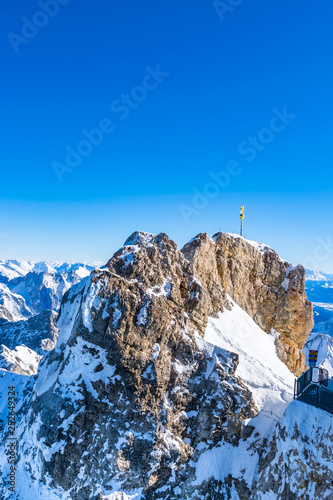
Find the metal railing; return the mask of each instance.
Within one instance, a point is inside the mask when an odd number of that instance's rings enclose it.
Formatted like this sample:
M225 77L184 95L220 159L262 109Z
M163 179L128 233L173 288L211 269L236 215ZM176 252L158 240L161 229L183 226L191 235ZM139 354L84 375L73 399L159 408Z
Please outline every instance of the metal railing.
M322 409L332 414L333 414L333 391L327 389L328 381L329 380L328 371L322 368L312 367L300 377L295 382L294 397L301 401Z
M295 381L294 394L295 398L299 396L307 386L313 383L323 385L327 387L328 383L329 375L327 370L322 368L315 367L311 367L304 373Z
M301 401L322 409L332 414L333 414L333 392L320 385L314 384L310 384L297 398L297 400Z

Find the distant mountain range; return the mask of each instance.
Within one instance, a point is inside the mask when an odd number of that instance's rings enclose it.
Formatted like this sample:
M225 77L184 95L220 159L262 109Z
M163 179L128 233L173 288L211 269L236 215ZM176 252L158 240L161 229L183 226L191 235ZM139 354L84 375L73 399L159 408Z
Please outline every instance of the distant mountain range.
M305 269L306 273L306 281L333 281L333 274L331 274L325 273L321 271L317 271L309 269Z
M54 348L58 334L56 320L62 299L65 293L73 286L89 275L96 268L95 264L62 262L63 263L32 262L13 260L0 260L0 368L25 375L31 375L36 373L39 362L45 353Z
M62 297L69 288L91 273L97 267L93 264L64 262L51 264L46 262L41 262L37 263L15 260L0 260L0 320L11 321L18 321L27 319L46 310L58 311Z
M56 323L57 313L53 311L46 310L26 320L14 322L4 321L0 324L0 367L9 371L25 375L36 374L39 362L44 355L55 347L58 335L58 328Z
M333 274L324 273L324 272L306 269L306 276L305 287L308 298L313 303L315 326L313 331L315 332L328 333L333 331L329 324L323 325L333 317Z

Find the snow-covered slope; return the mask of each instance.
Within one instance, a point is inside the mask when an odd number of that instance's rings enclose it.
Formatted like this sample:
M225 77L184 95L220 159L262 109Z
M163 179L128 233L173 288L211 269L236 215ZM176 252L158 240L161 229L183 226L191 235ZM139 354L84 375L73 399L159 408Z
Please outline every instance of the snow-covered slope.
M234 352L239 355L239 365L236 372L248 386L254 396L258 409L282 415L287 405L293 398L294 377L283 362L276 356L275 341L278 335L274 332L270 335L266 334L243 310L228 297L232 305L231 311L226 310L216 318L210 318L204 339L226 350Z
M333 416L324 411L293 400L294 377L282 362L277 358L274 345L276 334L267 335L234 303L231 311L226 310L216 318L210 318L204 339L215 345L239 354L239 365L236 371L251 391L259 411L257 416L248 421L247 425L255 428L254 436L261 436L258 441L252 438L241 441L237 449L225 445L202 454L196 465L196 470L198 481L207 480L212 475L222 480L229 476L247 480L251 488L251 494L249 498L258 500L293 499L316 500L320 498L333 499ZM303 352L308 356L308 349L319 349L318 364L328 370L333 378L333 339L327 335L317 334L310 336ZM257 449L259 440L261 449L260 454L253 453L253 449ZM263 444L265 439L269 440L266 448ZM243 499L236 495L230 498ZM333 390L333 385L330 381L329 387Z
M239 364L235 372L249 388L259 411L257 416L247 421L243 431L245 437L240 441L238 447L231 446L225 443L213 449L202 453L195 466L198 484L204 481L208 481L212 476L221 481L225 481L228 476L246 481L248 488L251 489L259 462L258 448L262 447L264 440L271 436L277 423L281 418L288 405L293 399L293 388L295 378L284 364L277 357L274 344L276 335L268 335L256 325L254 321L238 306L229 298L232 304L232 309L218 314L217 318L210 318L204 339L213 345L235 353L239 356ZM232 498L239 498L234 490Z
M0 344L6 345L9 349L13 349L17 346L24 344L35 351L40 354L45 354L45 352L53 349L57 340L58 330L56 322L57 314L52 311L46 310L28 320L26 320L15 322L5 322L0 325Z
M315 500L324 499L331 500L333 496L333 415L324 411L294 400L288 407L283 417L277 425L269 441L261 459L254 486L251 500Z
M2 344L0 352L0 368L6 369L8 371L25 375L35 375L40 361L43 358L35 352L24 345L16 346L14 350L11 350Z
M16 260L0 260L0 282L6 283L11 280L15 278L24 276L33 269L35 264L33 262Z
M25 299L21 295L14 293L4 284L0 282L0 320L2 319L9 322L14 321L18 321L32 316L32 312L27 305Z
M55 347L58 334L58 329L56 323L57 314L52 311L43 311L43 312L26 320L15 322L3 322L0 326L0 366L14 372L28 375L35 374L37 370L38 363L43 355Z

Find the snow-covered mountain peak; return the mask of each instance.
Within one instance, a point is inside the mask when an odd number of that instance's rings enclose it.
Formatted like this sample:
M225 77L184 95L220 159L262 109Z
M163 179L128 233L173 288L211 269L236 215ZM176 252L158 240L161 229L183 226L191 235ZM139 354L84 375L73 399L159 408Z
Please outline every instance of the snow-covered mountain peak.
M20 277L25 275L32 270L35 264L33 262L16 260L0 260L0 281L6 283L11 280L15 278Z
M151 244L151 242L157 237L154 234L141 231L136 231L125 241L124 246L135 245L143 245L143 246Z
M290 370L298 374L305 364L301 350L312 325L312 308L304 292L305 274L301 266L293 267L268 247L241 239L236 235L219 233L213 239L204 233L197 235L181 251L167 235L135 232L106 264L82 279L72 267L51 265L56 272L29 272L0 287L19 294L30 304L42 304L35 287L52 291L53 300L60 284L64 293L58 317L59 336L54 349L57 332L51 332L47 317L41 317L34 345L26 329L37 316L26 321L7 325L6 344L0 354L0 380L1 384L15 383L19 392L18 425L17 499L36 498L79 500L88 499L175 500L183 497L198 500L265 500L298 498L297 484L302 484L302 499L311 500L330 498L330 486L320 486L316 478L322 462L328 482L332 479L330 442L316 451L317 441L330 439L326 429L322 428L318 410L292 400L294 377ZM5 454L0 452L0 470L4 478L8 468ZM18 373L35 373L38 357L42 357L36 376L30 379ZM1 418L6 421L6 406L0 396ZM0 482L0 496L7 500L6 486ZM330 345L320 347L325 362ZM304 413L310 413L312 421L304 424ZM8 430L5 424L2 436L4 443ZM66 292L62 282L70 283L71 287ZM305 444L298 448L297 435ZM327 417L324 424L330 429L331 421Z
M229 235L220 234L214 243L206 234L200 234L181 250L165 234L155 235L138 232L133 234L107 264L72 286L64 295L58 318L59 335L56 348L43 355L36 377L20 396L23 401L19 418L18 481L20 500L25 499L33 491L36 498L69 499L129 498L137 500L211 499L230 498L239 500L255 498L255 486L268 441L292 397L293 377L286 365L299 370L297 348L293 350L294 362L285 362L283 348L289 349L289 341L301 325L305 330L310 328L309 307L304 291L303 269L291 268L272 251L262 251ZM21 277L15 280L16 291L24 294L33 273L28 273L22 288ZM15 355L9 347L2 357L8 364ZM41 282L54 279L53 274L40 273ZM30 353L22 348L20 352L21 366ZM1 469L6 473L6 465L0 454ZM48 337L40 335L40 349ZM273 491L266 483L261 491Z
M306 280L311 281L316 281L323 282L327 281L328 282L332 282L333 280L333 274L324 273L324 272L316 270L306 269Z
M264 243L259 242L250 240L236 233L224 233L234 239L239 239L251 245L252 246L261 253L270 252L274 250L271 247Z

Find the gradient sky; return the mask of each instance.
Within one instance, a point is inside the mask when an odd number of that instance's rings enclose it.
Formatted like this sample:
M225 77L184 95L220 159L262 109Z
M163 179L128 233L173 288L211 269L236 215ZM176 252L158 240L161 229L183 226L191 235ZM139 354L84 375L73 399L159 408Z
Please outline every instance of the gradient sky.
M239 231L239 208L242 203L246 207L245 234L247 238L267 243L289 261L333 273L332 187L333 45L332 2L245 0L224 15L210 2L163 0L156 2L127 0L121 2L77 0L52 1L10 0L0 18L2 68L1 91L1 111L0 258L106 261L136 228L153 233L165 232L181 246L198 232ZM63 172L61 183L53 168L55 161L68 169L66 147L76 150L85 137L82 131L96 129L104 119L112 120L112 128L70 172ZM164 76L155 78L146 76L158 67ZM293 117L271 120L284 110ZM213 179L217 175L227 181L218 185ZM42 13L46 9L56 9L52 16ZM138 88L149 81L149 91ZM224 175L233 165L232 175ZM120 111L120 100L127 102ZM30 22L44 26L34 28Z

